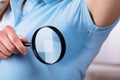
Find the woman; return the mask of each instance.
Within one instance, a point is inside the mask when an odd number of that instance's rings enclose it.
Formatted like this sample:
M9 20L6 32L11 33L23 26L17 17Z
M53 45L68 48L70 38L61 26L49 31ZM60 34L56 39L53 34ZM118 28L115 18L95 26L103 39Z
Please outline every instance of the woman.
M120 1L110 0L105 0L107 1L101 0L10 0L10 5L7 9L2 17L0 24L0 60L0 80L83 80L86 71L88 67L95 57L100 49L100 47L119 20L120 12L120 4L119 6ZM48 65L41 63L35 58L31 49L24 46L22 42L32 41L31 40L32 36L35 30L45 25L49 25L56 26L62 33L65 39L66 43L66 50L64 58L59 62L53 65Z

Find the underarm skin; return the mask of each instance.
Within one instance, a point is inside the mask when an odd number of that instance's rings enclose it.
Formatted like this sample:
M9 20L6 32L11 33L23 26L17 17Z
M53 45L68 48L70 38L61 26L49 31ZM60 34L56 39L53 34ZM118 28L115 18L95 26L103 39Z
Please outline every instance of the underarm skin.
M102 27L111 25L119 16L120 18L120 0L87 0L87 5L89 10L92 15L92 17L94 21L97 26L102 26Z

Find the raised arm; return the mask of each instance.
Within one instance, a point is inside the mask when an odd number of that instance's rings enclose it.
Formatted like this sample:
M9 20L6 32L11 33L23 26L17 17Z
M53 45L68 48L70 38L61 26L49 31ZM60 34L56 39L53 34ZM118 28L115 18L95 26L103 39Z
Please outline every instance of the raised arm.
M93 20L97 26L101 26L102 27L110 25L119 17L120 17L120 0L87 0L87 5L89 10L92 15Z

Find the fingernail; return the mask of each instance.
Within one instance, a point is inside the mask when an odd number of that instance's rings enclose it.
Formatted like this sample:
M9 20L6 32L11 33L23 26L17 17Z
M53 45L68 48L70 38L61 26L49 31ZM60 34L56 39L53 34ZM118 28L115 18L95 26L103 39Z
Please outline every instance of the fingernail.
M21 38L23 38L23 36L21 35L18 36Z
M23 52L24 55L27 55L28 52L26 48Z

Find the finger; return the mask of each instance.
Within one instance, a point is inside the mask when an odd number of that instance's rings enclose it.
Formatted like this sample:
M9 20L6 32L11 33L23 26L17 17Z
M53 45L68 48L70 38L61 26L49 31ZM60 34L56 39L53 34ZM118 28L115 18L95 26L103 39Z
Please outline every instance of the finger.
M8 60L8 56L4 55L1 51L0 53L0 59L6 60L7 58Z
M8 37L13 45L22 53L26 55L27 54L27 50L25 46L24 46L22 42L17 35L13 28L9 26L7 26L3 29L7 32Z
M27 38L23 37L20 35L18 36L21 41L24 42L28 42Z
M16 50L15 46L13 45L7 36L5 31L0 31L1 37L0 35L0 40L3 45L6 49L7 50L11 53L14 53Z
M9 56L13 55L12 54L8 49L6 49L4 45L0 42L0 51L6 55Z

